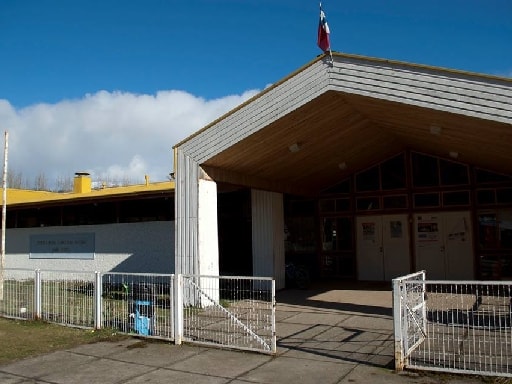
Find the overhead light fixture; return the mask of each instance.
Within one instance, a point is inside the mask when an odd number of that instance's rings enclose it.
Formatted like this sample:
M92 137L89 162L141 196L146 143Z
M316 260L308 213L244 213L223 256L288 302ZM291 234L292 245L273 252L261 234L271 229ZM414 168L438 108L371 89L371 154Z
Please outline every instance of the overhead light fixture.
M342 162L338 164L339 169L342 170L346 170L347 166L346 162Z
M288 148L291 153L295 153L299 151L301 149L301 145L300 147L299 143L293 143L293 144L288 147Z
M459 153L455 151L450 151L449 154L450 157L454 159L457 159L459 157Z
M441 133L441 127L435 125L431 125L430 128L430 133L433 135L440 135Z

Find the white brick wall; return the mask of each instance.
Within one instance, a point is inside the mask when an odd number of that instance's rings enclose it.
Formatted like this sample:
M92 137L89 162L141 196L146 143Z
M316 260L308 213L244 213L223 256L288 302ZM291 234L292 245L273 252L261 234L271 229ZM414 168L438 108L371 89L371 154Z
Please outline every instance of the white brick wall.
M87 271L145 273L174 273L175 258L174 243L174 221L159 221L155 222L131 223L96 225L8 229L6 233L6 251L5 268L18 268ZM94 260L67 259L29 259L30 235L41 234L63 234L66 233L95 233L95 255Z

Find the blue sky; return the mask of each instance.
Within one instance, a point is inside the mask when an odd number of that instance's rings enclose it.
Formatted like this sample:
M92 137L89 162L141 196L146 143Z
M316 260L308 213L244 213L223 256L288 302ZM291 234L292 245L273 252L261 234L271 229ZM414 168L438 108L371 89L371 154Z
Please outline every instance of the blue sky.
M85 137L92 147L101 132L107 140L135 136L149 126L148 131L156 135L170 127L174 133L166 137L166 149L264 87L281 79L321 53L316 44L319 2L308 0L0 0L0 128L13 130L14 144L30 148L27 135L35 135L33 151L40 156L36 164L53 175L72 172L62 165L66 158L41 150L41 139L53 148L52 152L69 154L67 148L80 145L73 137ZM324 0L322 4L331 30L331 44L334 51L504 76L512 76L512 0L371 0L345 1ZM133 147L123 138L124 151L100 160L85 157L70 165L105 175L115 169L118 177L123 173L142 180L141 172L154 174L158 180L168 173L169 163L157 170L156 164L169 157L168 148L158 159L148 143L148 153ZM33 157L15 157L14 165L19 172L34 172ZM133 113L124 107L147 112L127 118L131 123L119 123L119 115ZM140 159L135 172L130 165L135 159ZM102 122L93 119L101 109ZM156 122L156 116L162 116L163 123ZM165 114L170 107L175 112Z

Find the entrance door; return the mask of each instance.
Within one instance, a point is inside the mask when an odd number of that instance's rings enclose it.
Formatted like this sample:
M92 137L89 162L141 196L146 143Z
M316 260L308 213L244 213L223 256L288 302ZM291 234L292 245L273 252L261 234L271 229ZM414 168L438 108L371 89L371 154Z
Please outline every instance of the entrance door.
M426 270L428 279L474 279L473 264L473 253L470 220L470 212L444 212L429 214L416 214L414 227L415 235L416 265L418 270Z
M385 215L383 216L366 216L357 218L357 252L358 274L359 280L383 281L388 281L398 276L410 273L409 252L409 235L407 221L407 215Z

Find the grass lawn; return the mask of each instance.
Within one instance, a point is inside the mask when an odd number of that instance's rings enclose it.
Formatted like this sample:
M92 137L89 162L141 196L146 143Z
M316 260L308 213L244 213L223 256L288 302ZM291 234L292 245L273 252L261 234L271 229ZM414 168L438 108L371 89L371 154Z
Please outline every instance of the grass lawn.
M5 364L17 360L50 352L70 348L82 344L93 343L101 341L114 341L129 337L130 336L117 334L113 331L109 329L95 330L74 328L37 321L11 320L13 319L0 318L0 338L1 342L0 355L0 364Z

